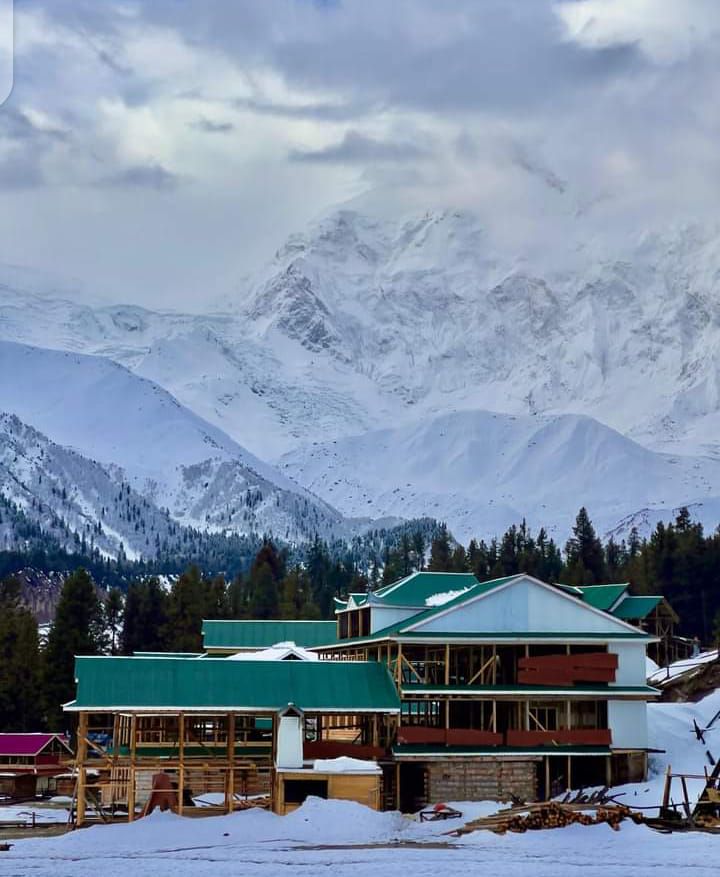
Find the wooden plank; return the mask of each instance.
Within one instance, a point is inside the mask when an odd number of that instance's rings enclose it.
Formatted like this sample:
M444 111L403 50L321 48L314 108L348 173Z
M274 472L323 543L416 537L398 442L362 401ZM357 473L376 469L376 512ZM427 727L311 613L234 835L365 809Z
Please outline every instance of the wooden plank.
M137 727L137 715L133 714L131 718L130 727L130 765L127 806L128 804L128 822L134 821L135 815L135 801L136 769L135 771L136 759Z
M229 766L226 773L225 813L233 812L234 807L234 794L235 780L234 773L235 751L235 713L230 713L227 717L227 758Z
M78 827L82 827L85 822L86 810L86 772L85 765L87 754L88 714L84 711L80 711L77 735L77 745L76 768L78 773L77 784L77 808L76 823Z

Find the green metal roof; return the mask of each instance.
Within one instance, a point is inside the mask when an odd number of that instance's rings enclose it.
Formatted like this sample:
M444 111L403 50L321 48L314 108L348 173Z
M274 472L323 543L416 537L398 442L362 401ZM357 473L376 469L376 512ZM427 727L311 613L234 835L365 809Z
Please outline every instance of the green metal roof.
M624 620L630 620L643 619L653 611L662 601L664 597L658 596L625 596L616 608L611 612L614 616Z
M363 605L367 602L383 604L389 606L398 606L423 607L427 605L427 600L437 595L457 591L466 590L478 584L476 577L470 573L455 573L420 571L411 574L402 579L384 586L369 594L351 594L356 605Z
M171 652L149 651L137 651L133 653L133 657L162 657L185 658L198 658L203 656L203 653L195 652L196 653L182 652Z
M605 612L609 612L611 608L627 590L628 584L612 584L588 586L577 586L577 589L581 592L583 601L592 606Z
M77 699L65 708L70 710L153 709L260 711L273 712L284 708L291 702L304 711L364 711L399 712L400 705L397 691L384 663L379 662L281 661L232 661L221 658L198 660L165 658L102 657L76 657Z
M304 648L323 645L336 640L336 621L295 620L204 620L202 629L204 649L258 649L267 648L279 642L291 641Z

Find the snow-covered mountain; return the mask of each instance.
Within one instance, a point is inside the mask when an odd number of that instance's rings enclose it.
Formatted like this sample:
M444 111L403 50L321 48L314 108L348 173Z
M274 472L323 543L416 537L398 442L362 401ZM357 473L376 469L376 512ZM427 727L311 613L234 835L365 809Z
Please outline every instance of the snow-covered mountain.
M54 442L100 464L97 475L107 472L118 482L126 480L135 492L157 508L167 509L175 522L213 531L271 533L291 541L306 539L317 532L324 536L339 535L346 525L339 513L245 450L217 428L201 420L160 387L105 358L0 342L0 408L51 437ZM69 467L65 474L68 490L75 484L76 475Z
M720 460L656 453L586 416L516 416L480 411L462 411L430 418L415 426L375 431L358 436L304 446L284 456L283 470L349 515L417 515L421 512L449 520L454 534L464 542L479 534L498 533L525 517L536 527L547 521L555 536L566 537L580 504L588 502L594 519L604 532L615 528L628 509L655 509L657 520L688 499L703 500L705 506L717 512ZM616 532L623 535L634 523L645 531L644 520L632 520ZM698 517L706 518L702 507L697 506Z
M199 314L156 312L134 306L95 307L29 288L14 275L0 285L0 339L107 357L165 390L203 421L266 461L288 455L289 471L345 511L437 514L464 533L464 520L487 521L492 534L507 521L543 508L542 522L565 526L564 500L546 495L548 463L562 459L572 475L564 482L575 509L583 503L610 528L632 514L645 521L679 504L700 501L709 516L720 487L716 469L705 457L720 457L720 228L696 225L620 238L592 236L580 217L554 246L523 251L502 246L472 212L441 209L395 219L344 207L287 241L259 276L225 301L222 312ZM506 448L489 440L483 445L492 479L482 475L486 463L461 468L468 493L499 512L496 518L471 511L447 479L389 484L414 491L391 503L377 473L389 472L386 460L402 460L400 471L419 463L446 474L453 468L453 453L440 442L408 443L408 436L430 433L444 416L457 419L451 431L463 436L467 420L487 425L487 411L520 417L586 415L591 421L542 420L544 437L553 422L566 439L531 445L523 455L523 482L504 470ZM226 500L213 489L205 505L193 486L185 496L176 478L152 496L192 521L223 525L215 509ZM333 465L322 474L320 456L312 457L306 446L338 440L351 470L346 496L332 487ZM154 475L138 471L139 446L130 442L116 462L147 487ZM621 471L620 459L632 474L629 479L588 481L586 469ZM388 446L381 459L372 444L380 429ZM167 453L180 442L179 462L187 463L183 440L173 434ZM118 451L116 442L95 456L110 461ZM602 423L622 434L610 441ZM617 444L623 435L636 443Z
M167 540L173 526L170 517L99 464L53 442L37 430L23 423L17 416L0 413L0 494L24 514L25 519L37 525L66 549L75 550L85 545L88 551L96 546L105 556L117 556L122 549L129 558L154 556L156 543ZM22 545L24 536L14 524L12 516L0 514L0 548L16 548Z

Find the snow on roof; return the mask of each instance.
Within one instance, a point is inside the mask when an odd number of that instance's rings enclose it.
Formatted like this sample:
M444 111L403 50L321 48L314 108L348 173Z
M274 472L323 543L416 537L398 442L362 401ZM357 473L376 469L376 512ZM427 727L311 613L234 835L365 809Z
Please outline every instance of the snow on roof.
M424 604L429 607L434 607L441 606L453 599L460 596L470 590L470 588L464 588L456 590L451 590L444 592L433 594L427 597Z
M0 755L24 757L38 755L52 740L57 739L67 748L67 743L59 734L49 733L0 733Z
M226 660L247 660L262 661L293 660L314 661L318 660L318 654L298 646L293 641L284 641L276 644L266 649L255 652L242 652L231 656Z
M316 759L313 763L313 770L326 773L380 773L381 769L375 761L358 759L345 756L329 759Z
M704 665L718 660L720 656L719 650L715 649L684 659L675 662L666 667L658 668L648 679L649 684L662 686L666 682L676 679L681 676L692 674Z

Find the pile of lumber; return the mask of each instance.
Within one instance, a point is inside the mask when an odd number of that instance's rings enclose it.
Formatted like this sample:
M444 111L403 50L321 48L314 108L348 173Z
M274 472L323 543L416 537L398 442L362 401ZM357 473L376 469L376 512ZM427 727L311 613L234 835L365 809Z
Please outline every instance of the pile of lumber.
M233 804L233 808L235 811L242 810L246 810L254 808L260 808L269 809L271 805L271 800L269 796L256 796L251 798L238 800L236 799Z
M614 830L619 830L621 821L629 818L636 823L642 823L644 819L643 815L620 804L579 804L550 801L516 807L501 811L494 815L474 820L448 834L459 836L479 830L489 830L497 834L504 834L508 832L523 833L529 830L537 830L561 828L571 824L591 825L607 824Z

